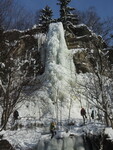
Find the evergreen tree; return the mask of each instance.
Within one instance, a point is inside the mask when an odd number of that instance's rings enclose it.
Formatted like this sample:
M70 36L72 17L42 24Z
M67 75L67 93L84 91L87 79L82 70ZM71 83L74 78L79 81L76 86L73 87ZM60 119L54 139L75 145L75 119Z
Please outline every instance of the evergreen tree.
M57 0L60 1L56 4L60 5L60 16L59 21L61 21L62 22L65 29L69 28L68 27L69 22L70 22L75 25L76 24L78 23L78 20L76 15L71 12L76 9L73 8L68 6L71 1L72 0Z
M52 19L53 13L50 7L48 6L47 6L39 12L41 13L39 20L39 24L41 24L44 31L45 32L49 31L48 30L49 25L53 20Z

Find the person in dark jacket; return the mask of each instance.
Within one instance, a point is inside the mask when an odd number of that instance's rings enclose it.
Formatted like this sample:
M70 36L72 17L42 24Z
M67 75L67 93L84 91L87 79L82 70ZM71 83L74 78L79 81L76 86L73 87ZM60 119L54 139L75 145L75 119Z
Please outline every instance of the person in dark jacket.
M19 113L16 109L13 113L13 117L14 121L15 124L15 120L18 120L19 114Z
M92 110L91 114L91 118L94 119L94 110Z
M51 139L56 135L56 131L55 122L51 122L50 127L50 131L52 135L51 134Z
M83 121L85 125L85 119L87 118L86 114L86 110L82 107L80 112L82 117L83 117Z

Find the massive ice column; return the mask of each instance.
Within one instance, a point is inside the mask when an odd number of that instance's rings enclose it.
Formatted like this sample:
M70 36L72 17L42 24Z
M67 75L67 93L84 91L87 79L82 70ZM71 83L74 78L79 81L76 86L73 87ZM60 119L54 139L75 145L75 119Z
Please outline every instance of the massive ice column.
M71 118L79 118L80 116L80 105L81 99L79 100L77 96L80 94L74 91L78 88L76 83L77 77L77 76L73 60L73 52L70 50L68 50L65 39L64 35L64 31L62 23L58 22L60 23L54 23L50 24L49 29L49 31L46 37L42 35L38 38L45 39L44 43L44 47L43 45L40 50L41 52L43 62L45 67L45 71L42 75L38 76L37 76L35 91L31 93L31 94L27 99L26 104L20 109L23 109L27 107L26 112L26 114L24 110L24 115L27 115L34 116L37 118L45 118L49 117L55 118L59 121L63 119L69 119L71 115Z
M45 45L43 53L45 60L45 72L39 77L38 78L40 81L41 85L42 85L40 89L35 91L31 99L38 105L37 112L37 114L40 109L40 116L43 116L43 114L48 114L49 111L53 116L58 118L60 115L61 119L65 117L66 118L68 117L69 113L70 103L73 107L73 112L71 113L75 115L75 111L78 113L80 113L76 110L75 110L79 102L74 99L75 97L74 93L72 92L75 85L76 85L75 74L76 74L75 67L73 61L73 55L71 51L72 50L68 50L65 39L64 35L64 31L62 23L58 22L60 23L54 23L50 24L49 29L49 31L47 35L47 39ZM73 105L71 101L73 96Z
M49 88L51 92L50 91L51 96L50 96L53 101L56 97L56 90L57 92L57 98L60 100L68 99L69 98L69 94L71 86L71 82L75 82L75 69L72 56L70 51L68 49L65 40L64 35L64 31L62 23L52 23L54 24L50 24L48 36L47 34L47 42L46 59L45 72L46 78L48 81Z

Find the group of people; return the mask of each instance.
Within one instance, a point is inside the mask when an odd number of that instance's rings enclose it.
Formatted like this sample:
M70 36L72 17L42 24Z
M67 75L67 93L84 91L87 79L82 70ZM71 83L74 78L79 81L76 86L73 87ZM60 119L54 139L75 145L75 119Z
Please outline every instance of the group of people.
M51 139L56 135L56 124L53 120L50 125ZM82 107L80 113L83 118L83 122L85 125L86 118L87 120L86 112L85 108ZM19 113L16 109L13 113L13 118L14 124L17 119L18 121ZM91 118L94 119L94 110L92 110L91 114Z
M50 124L50 127L51 139L56 135L56 124L53 120ZM82 107L80 111L80 113L83 118L83 124L85 124L87 118L86 113L86 112L85 108ZM92 110L91 113L91 118L94 119L94 110Z
M51 139L56 135L56 124L53 120L50 125ZM18 116L19 118L19 113L16 109L13 113L13 124L15 124L15 121L19 119Z
M83 117L83 121L85 125L85 121L87 118L86 114L86 110L82 107L80 112L82 117ZM91 118L94 119L94 110L92 110L91 113Z

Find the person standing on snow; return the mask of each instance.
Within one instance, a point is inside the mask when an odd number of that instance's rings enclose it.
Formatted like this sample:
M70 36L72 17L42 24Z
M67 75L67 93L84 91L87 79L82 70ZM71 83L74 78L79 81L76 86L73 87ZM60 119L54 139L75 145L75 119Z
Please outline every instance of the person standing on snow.
M94 110L92 110L91 114L91 118L94 119Z
M82 117L83 117L83 121L85 125L85 119L87 118L86 114L86 110L82 107L80 112Z
M50 127L50 131L52 135L51 136L51 140L56 134L56 127L55 122L51 122Z
M15 120L18 120L19 114L19 113L16 109L13 113L13 117L14 121L15 124Z

